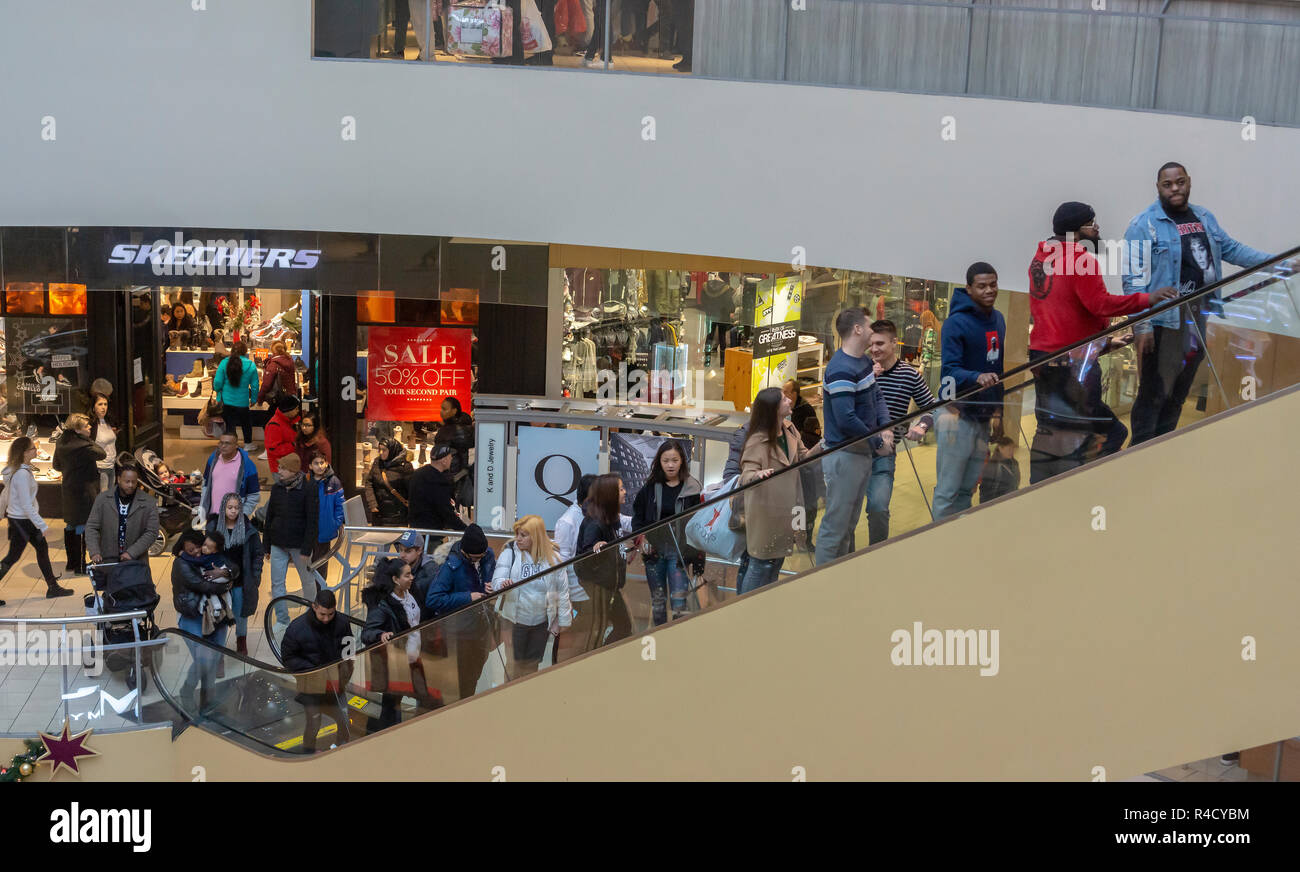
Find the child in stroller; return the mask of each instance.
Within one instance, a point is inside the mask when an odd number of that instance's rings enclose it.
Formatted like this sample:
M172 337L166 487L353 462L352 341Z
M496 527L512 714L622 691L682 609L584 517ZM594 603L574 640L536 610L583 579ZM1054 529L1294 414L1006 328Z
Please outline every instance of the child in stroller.
M160 600L147 561L129 561L120 563L106 563L88 567L93 592L85 597L86 607L102 615L118 614L141 610L147 613L144 618L105 622L102 626L103 645L125 644L138 640L150 640L159 637L160 631L154 619L154 612ZM141 675L136 674L134 653L129 648L105 651L104 665L113 674L126 673L125 680L128 688L137 689L143 694L147 686L146 669L154 665L154 647L141 650Z
M168 548L174 537L191 526L194 508L200 502L201 486L201 474L195 473L189 477L174 473L156 452L148 448L136 449L134 457L140 472L140 485L148 492L155 495L159 501L160 528L157 542L150 549L149 556L159 556Z

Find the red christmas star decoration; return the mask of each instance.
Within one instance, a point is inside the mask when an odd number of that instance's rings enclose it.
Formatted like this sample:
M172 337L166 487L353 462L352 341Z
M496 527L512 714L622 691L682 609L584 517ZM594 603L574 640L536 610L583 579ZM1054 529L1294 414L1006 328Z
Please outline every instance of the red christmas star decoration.
M39 737L47 750L36 760L37 764L48 762L53 765L52 776L58 773L61 768L65 768L80 777L78 758L98 756L98 752L84 745L94 729L89 729L74 736L69 736L69 722L65 719L60 736L39 732Z

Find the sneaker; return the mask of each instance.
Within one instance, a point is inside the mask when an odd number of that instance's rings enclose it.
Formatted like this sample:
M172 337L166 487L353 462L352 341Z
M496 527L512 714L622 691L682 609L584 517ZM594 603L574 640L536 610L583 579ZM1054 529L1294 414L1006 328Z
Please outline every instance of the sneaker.
M265 461L269 459L267 451L264 451L256 457L258 458L256 459Z
M1239 752L1231 752L1226 754L1221 755L1220 759L1221 765L1230 766L1238 765L1239 761Z

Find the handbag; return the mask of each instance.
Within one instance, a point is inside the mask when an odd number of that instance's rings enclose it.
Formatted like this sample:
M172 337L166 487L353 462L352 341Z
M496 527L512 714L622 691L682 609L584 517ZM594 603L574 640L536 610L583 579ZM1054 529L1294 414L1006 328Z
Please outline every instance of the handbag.
M709 555L713 555L734 562L740 560L746 550L746 541L743 532L743 493L702 508L697 508L686 525L686 539L689 544ZM739 483L739 475L726 482L717 493L724 494L735 490ZM734 518L736 502L740 501L742 518ZM739 531L733 524L740 525Z
M447 47L449 52L459 57L510 57L513 53L513 37L514 29L513 10L495 0L472 2L453 3L448 14L447 27Z
M521 37L524 53L528 54L549 52L553 50L553 43L535 0L521 0Z

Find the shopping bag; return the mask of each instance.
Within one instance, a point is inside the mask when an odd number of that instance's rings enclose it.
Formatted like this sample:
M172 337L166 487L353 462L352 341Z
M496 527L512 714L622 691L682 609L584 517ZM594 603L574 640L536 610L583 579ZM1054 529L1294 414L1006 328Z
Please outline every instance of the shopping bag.
M556 35L563 34L568 34L573 42L580 42L586 31L587 24L580 0L559 0L555 12L555 25Z
M531 54L552 51L553 47L552 40L535 0L521 0L521 36L524 54Z
M696 510L686 525L686 539L689 544L709 555L734 562L739 560L745 552L746 544L744 532L731 529L734 499L726 499ZM738 475L727 481L715 496L732 492L740 484Z
M460 57L507 57L513 54L513 11L508 7L497 4L496 0L490 5L480 1L453 3L448 16L447 46L450 52Z

